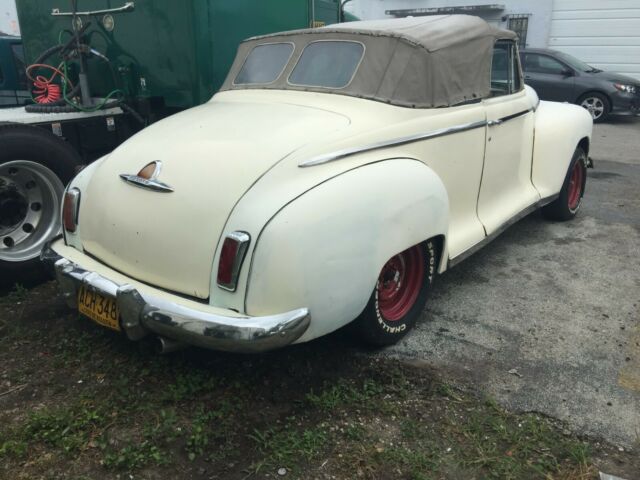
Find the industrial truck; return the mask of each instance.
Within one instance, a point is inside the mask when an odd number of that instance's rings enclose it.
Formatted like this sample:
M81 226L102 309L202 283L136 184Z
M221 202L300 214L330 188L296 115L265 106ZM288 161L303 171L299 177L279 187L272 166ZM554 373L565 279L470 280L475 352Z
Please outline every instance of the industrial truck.
M85 165L107 154L147 125L180 111L207 102L222 84L241 40L252 36L345 21L341 0L134 0L16 0L26 63L25 73L31 98L25 107L0 109L0 278L38 270L40 251L46 242L60 233L60 206L66 183Z

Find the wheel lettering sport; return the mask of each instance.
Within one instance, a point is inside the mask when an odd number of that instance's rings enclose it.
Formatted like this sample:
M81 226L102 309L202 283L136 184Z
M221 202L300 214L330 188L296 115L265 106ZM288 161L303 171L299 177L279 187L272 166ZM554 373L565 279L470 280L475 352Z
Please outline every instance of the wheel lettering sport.
M354 324L360 337L367 343L375 345L388 345L396 342L406 334L413 326L422 312L427 297L427 293L433 281L435 275L438 255L437 244L433 239L405 250L394 256L383 266L370 300L363 312Z

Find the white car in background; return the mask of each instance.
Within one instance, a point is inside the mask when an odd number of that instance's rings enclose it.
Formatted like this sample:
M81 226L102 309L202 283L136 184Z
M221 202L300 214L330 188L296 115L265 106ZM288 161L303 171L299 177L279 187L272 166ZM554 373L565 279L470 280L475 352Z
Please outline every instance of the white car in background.
M67 187L63 209L64 235L45 248L41 258L54 265L67 302L99 323L137 339L150 334L158 336L166 349L187 344L228 351L257 352L315 339L352 322L363 339L378 346L396 342L411 329L422 312L434 277L481 247L514 222L539 207L551 219L568 220L578 212L584 191L592 125L590 114L578 106L540 101L533 90L524 86L514 32L498 30L475 16L435 16L345 24L252 38L242 44L224 86L209 102L150 126L104 158L83 170Z

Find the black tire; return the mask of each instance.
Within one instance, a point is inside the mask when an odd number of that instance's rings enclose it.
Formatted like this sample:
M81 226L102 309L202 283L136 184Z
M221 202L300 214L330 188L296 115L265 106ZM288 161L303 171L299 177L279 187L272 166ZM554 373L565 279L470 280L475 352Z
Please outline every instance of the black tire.
M438 241L432 239L415 246L393 257L385 266L365 308L358 318L353 322L353 331L361 341L372 346L384 346L396 343L401 339L412 329L423 310L437 270L439 254L439 246ZM382 283L385 270L395 259L402 258L403 255L412 255L412 262L416 265L420 262L423 268L423 274L419 281L414 300L404 306L406 313L402 313L403 309L395 310L399 318L390 319L385 317L385 310L382 305L381 293L384 288Z
M57 178L64 186L72 179L81 163L81 159L79 155L69 144L42 128L18 124L0 124L0 176L8 174L4 170L10 169L6 164L17 161L32 162L43 167L44 178L51 173L54 180ZM19 243L11 247L1 245L5 250L0 249L0 275L9 281L19 281L22 277L30 278L34 275L41 275L42 270L40 266L39 257L35 251L27 253L28 258L21 260L10 260L10 248L19 248ZM14 208L5 201L9 191L5 178L0 184L0 218L0 227L6 227L13 220L6 220ZM59 208L59 205L54 207L46 204L51 202L55 196L52 191L42 197L42 207L43 212L50 208ZM34 250L40 242L35 240L48 236L49 228L40 230L36 227L34 234L40 236L34 237L32 245ZM9 230L4 229L4 235Z
M598 92L590 92L581 96L576 103L589 111L592 115L594 123L600 123L605 121L609 118L611 111L611 103L607 96ZM590 109L587 105L592 105L597 108ZM602 110L600 113L600 106L601 105Z
M565 221L573 219L576 215L582 203L586 185L587 171L587 156L583 149L578 147L574 153L571 161L561 190L559 196L556 200L542 208L542 213L546 218L557 221ZM580 175L579 181L575 182L575 173ZM575 197L575 188L580 188L577 193L577 197Z

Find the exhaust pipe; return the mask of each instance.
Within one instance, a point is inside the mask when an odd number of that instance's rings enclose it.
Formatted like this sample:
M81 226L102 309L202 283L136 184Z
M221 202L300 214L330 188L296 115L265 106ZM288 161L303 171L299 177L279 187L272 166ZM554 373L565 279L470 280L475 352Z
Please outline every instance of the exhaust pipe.
M187 348L188 345L183 343L172 340L165 337L157 337L156 347L156 351L160 354L167 354L171 353Z

